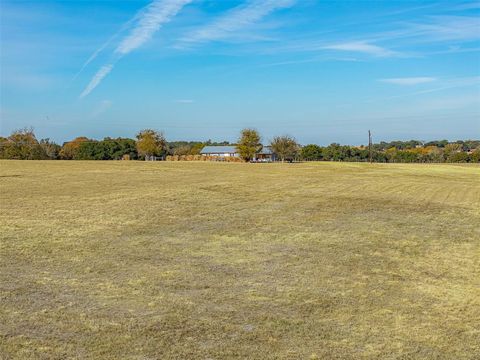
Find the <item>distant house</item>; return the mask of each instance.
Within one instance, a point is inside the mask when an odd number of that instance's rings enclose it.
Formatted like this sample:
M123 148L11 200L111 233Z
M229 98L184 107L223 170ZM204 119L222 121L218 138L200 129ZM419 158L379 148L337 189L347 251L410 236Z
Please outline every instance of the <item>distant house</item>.
M255 160L258 161L263 162L276 161L277 159L276 155L272 150L270 146L263 146L262 150L256 154L256 156Z
M203 155L207 156L228 157L239 157L239 153L237 151L236 146L206 146L201 150L200 154Z
M226 157L240 157L240 156L235 146L206 146L201 150L200 154L205 156ZM272 150L270 146L264 146L261 151L256 154L255 161L276 161L276 157Z

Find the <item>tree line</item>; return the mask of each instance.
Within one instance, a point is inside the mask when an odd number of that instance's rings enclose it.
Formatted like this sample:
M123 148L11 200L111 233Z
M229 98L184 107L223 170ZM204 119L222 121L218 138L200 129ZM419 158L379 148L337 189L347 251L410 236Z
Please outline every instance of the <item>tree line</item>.
M218 142L206 141L167 141L163 132L147 129L141 131L137 134L135 139L125 138L112 138L108 137L101 140L96 140L85 137L79 137L59 145L47 138L38 140L32 128L27 128L13 131L8 137L0 137L0 159L36 160L118 160L122 159L141 160L152 158L164 158L169 155L198 155L204 146L213 145L235 145L241 158L247 162L255 159L257 153L261 151L263 146L259 132L254 129L243 129L236 143L232 144L227 141ZM279 160L284 161L302 160L307 161L336 161L367 162L371 154L373 162L406 163L434 163L445 162L464 163L469 162L476 163L480 162L480 140L471 140L450 142L446 140L423 142L415 140L403 141L381 142L373 145L371 149L366 146L356 146L342 145L335 143L325 146L310 144L302 146L291 135L275 136L268 144Z
M448 162L455 163L480 162L480 145L475 148L465 147L463 141L448 143L444 146L440 147L431 145L417 145L414 147L405 146L405 142L396 142L401 144L398 146L393 146L382 148L378 144L374 144L371 154L373 162L394 163L439 163ZM367 146L344 146L337 144L332 144L326 147L321 147L317 145L308 145L302 148L302 159L307 160L322 161L346 161L357 162L368 161L370 152ZM473 142L478 144L478 141Z

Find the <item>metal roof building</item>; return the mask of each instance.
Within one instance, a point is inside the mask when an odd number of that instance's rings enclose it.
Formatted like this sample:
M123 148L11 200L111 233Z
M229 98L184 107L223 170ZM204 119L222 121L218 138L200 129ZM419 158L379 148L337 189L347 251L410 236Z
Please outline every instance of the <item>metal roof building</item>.
M203 155L214 156L218 156L225 157L234 156L238 157L239 155L237 151L236 146L206 146L201 150L200 154Z
M202 155L218 157L240 157L235 145L232 146L206 146L201 150L200 154ZM273 152L270 146L264 146L261 151L258 152L253 160L256 161L276 161L276 156Z
M270 146L263 146L263 147L261 151L256 154L260 155L273 155L273 152Z

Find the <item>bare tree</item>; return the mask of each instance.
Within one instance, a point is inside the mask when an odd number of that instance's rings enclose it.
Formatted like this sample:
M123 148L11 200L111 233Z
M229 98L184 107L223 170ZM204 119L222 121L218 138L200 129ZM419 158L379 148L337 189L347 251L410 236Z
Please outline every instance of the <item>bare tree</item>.
M300 148L298 144L294 138L288 135L278 136L274 137L270 144L273 151L282 161L294 159Z

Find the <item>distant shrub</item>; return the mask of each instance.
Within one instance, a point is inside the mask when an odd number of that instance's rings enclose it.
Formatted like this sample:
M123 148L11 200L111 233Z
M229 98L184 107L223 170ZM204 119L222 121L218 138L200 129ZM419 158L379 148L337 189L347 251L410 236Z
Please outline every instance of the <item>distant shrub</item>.
M452 154L448 157L447 161L453 163L465 163L470 161L470 155L464 152L457 152Z
M301 156L303 160L312 161L317 161L322 159L322 148L319 146L315 144L311 144L304 146L301 150Z
M480 162L480 147L479 147L475 150L474 150L470 156L470 160L475 163Z
M48 139L38 141L34 133L32 128L24 128L26 129L14 130L8 138L0 138L0 158L6 159L29 160L39 160L56 158L58 151L58 144L50 143Z

